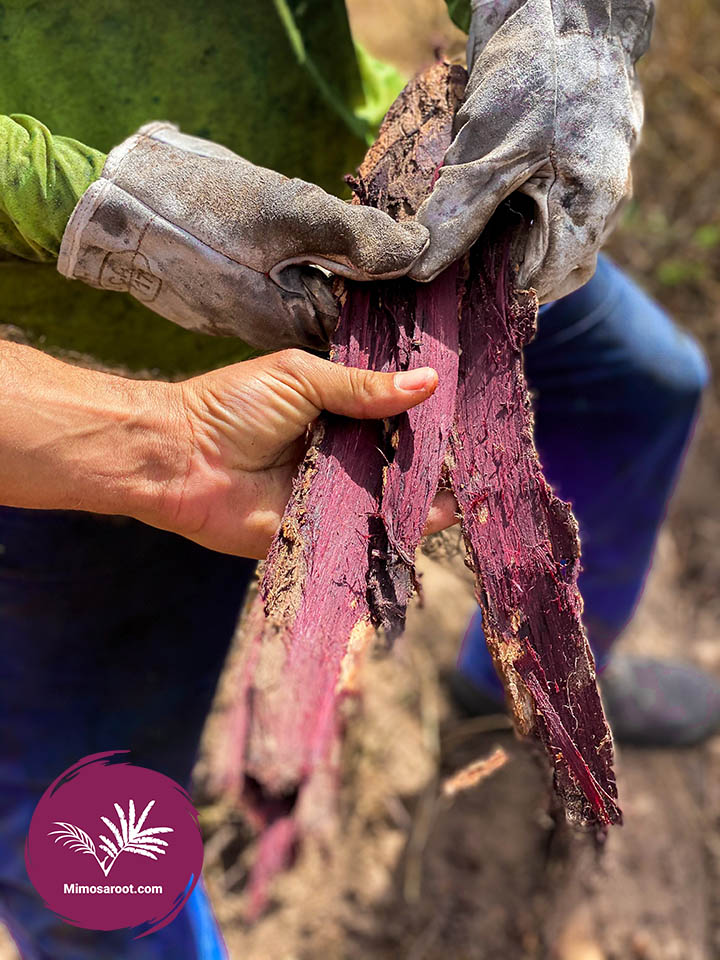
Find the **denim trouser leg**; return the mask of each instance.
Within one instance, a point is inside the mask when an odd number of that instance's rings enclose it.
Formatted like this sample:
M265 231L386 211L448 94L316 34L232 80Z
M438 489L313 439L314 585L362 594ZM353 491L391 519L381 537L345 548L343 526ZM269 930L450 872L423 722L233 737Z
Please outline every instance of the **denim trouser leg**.
M694 424L702 392L708 380L708 369L700 348L688 335L677 328L663 310L606 258L601 258L594 278L579 291L541 309L537 338L525 350L526 375L534 394L537 445L548 480L561 498L571 501L580 528L582 552L580 587L584 600L584 619L598 667L603 668L613 643L630 619L643 587L654 545ZM479 610L468 628L459 659L459 669L480 686L500 688L482 633L482 619Z
M7 924L25 960L221 960L227 955L201 885L172 924L136 942L127 933L85 931L58 921L31 888L24 866L24 843L33 809L45 788L65 768L86 754L130 747L136 760L187 785L203 725L254 566L251 562L214 553L181 538L123 518L0 508L0 918Z

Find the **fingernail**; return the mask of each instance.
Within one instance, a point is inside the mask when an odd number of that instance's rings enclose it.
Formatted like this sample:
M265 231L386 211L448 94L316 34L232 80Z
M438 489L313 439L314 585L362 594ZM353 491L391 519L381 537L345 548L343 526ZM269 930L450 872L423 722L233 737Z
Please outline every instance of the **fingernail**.
M427 389L437 381L437 372L432 368L426 367L416 369L395 374L394 379L394 384L397 389L413 392Z

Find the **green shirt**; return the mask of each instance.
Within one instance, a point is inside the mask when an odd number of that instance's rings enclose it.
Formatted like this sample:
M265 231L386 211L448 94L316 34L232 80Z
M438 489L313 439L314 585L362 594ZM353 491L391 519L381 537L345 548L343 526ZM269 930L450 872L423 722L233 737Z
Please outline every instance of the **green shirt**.
M155 315L127 295L100 291L59 276L54 264L64 228L76 201L101 170L106 152L149 120L166 119L177 123L184 132L215 140L254 162L316 183L340 195L344 190L342 175L356 168L382 114L403 83L397 74L353 45L344 0L181 0L172 3L140 4L127 0L6 0L0 7L0 323L22 328L34 343L48 350L77 351L108 363L170 375L198 371L245 357L251 350L238 341L192 334Z

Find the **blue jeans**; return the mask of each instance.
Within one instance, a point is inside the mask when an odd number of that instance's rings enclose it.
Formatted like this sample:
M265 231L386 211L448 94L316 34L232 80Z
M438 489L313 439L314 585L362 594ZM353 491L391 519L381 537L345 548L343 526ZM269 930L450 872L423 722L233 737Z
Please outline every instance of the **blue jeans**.
M254 567L252 562L211 552L183 539L124 518L0 508L0 920L7 925L25 960L223 960L227 954L203 888L198 884L185 908L170 925L138 941L127 931L94 932L67 925L48 911L30 885L24 866L24 844L32 812L43 791L59 773L83 756L106 750L131 748L135 760L188 785L199 739Z
M688 335L677 328L663 310L607 259L601 257L595 276L580 290L541 309L537 336L525 351L525 372L534 397L536 443L547 478L559 496L570 501L579 524L582 547L582 568L579 584L584 601L584 621L599 670L606 664L612 645L630 619L642 591L657 536L695 422L702 392L708 381L708 367L699 346ZM463 643L458 665L463 674L487 691L501 689L487 648L479 609L472 619Z
M137 942L127 934L84 931L57 921L30 887L24 867L23 848L32 811L43 790L65 767L86 754L129 746L138 760L187 784L202 728L254 564L210 552L179 538L125 519L0 508L0 912L27 960L219 960L226 955L204 891L198 886L186 907L170 925ZM538 339L526 350L528 376L536 392L537 439L549 477L562 496L573 500L583 533L586 615L596 655L603 656L629 616L639 594L657 530L691 427L707 373L700 350L613 266L604 260L586 288L543 311ZM465 643L461 664L479 683L494 677L478 622Z

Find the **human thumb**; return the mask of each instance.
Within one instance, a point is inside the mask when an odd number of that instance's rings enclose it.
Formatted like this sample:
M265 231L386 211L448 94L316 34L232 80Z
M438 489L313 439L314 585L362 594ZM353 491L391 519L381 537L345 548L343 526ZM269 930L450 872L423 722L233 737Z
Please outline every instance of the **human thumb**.
M385 373L348 367L306 354L303 362L302 379L307 391L306 396L317 408L355 419L383 418L403 412L423 401L433 394L438 384L438 374L433 368L425 367L394 373Z

